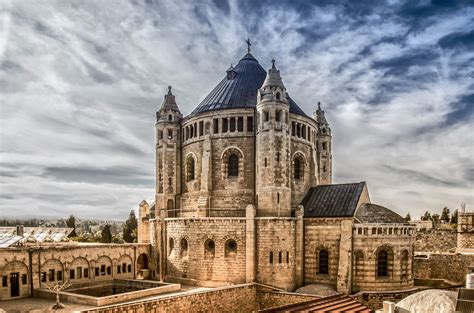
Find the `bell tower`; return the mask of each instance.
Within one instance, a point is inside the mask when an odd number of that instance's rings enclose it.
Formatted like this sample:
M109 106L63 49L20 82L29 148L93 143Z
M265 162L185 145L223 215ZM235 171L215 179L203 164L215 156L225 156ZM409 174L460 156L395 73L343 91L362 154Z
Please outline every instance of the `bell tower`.
M332 155L331 151L332 147L331 140L332 140L331 131L329 124L326 119L324 111L321 108L320 102L318 102L318 106L317 110L313 114L313 118L316 120L318 129L316 138L317 140L317 159L319 172L318 173L318 178L319 184L325 185L328 184L332 184Z
M171 86L168 86L168 92L165 96L157 115L156 128L156 190L155 203L156 215L160 214L159 210L165 209L165 217L174 217L176 210L176 195L180 193L180 186L179 182L180 174L180 158L181 132L180 123L182 115L176 103L175 98L171 90Z
M266 78L262 86L258 91L257 96L257 123L256 146L256 170L257 216L291 216L291 193L289 175L289 166L290 162L289 149L290 142L289 133L289 105L288 94L280 76L280 72L275 65L275 60L272 60L272 66L268 71Z

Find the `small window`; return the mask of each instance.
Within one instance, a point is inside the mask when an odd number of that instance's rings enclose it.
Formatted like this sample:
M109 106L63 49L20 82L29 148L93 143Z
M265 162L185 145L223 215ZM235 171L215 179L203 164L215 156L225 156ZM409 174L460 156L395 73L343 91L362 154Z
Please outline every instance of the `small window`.
M295 122L292 122L292 136L295 136L296 134L296 127Z
M171 253L174 248L174 240L173 238L169 238L169 251L170 255Z
M237 122L237 131L239 132L243 132L243 117L238 117Z
M199 123L199 136L203 136L204 132L204 123L205 122L201 121Z
M106 271L106 266L105 265L101 265L100 272L101 270L101 275L105 275Z
M214 120L213 118L213 133L216 134L217 134L219 130L218 129L219 124L219 120L215 118Z
M280 195L278 191L277 193L277 204L281 203L280 202Z
M282 111L280 110L276 110L275 115L275 120L278 122L282 121L281 120L281 115Z
M99 276L99 269L97 266L95 269L95 276Z
M264 111L264 121L266 122L270 120L270 112L268 111Z
M322 142L322 150L327 150L327 143L326 142Z
M286 262L288 265L289 261L289 251L287 251L286 254Z
M276 94L276 100L280 100L281 99L281 95L278 91Z
M236 120L233 116L231 119L230 117L230 132L235 132L236 128Z
M127 264L126 263L122 263L122 272L125 273L127 268Z
M270 251L269 256L269 263L272 264L273 264L273 253L274 252Z
M228 176L231 177L235 177L239 175L239 159L237 155L233 154L229 156L228 161Z
M254 129L253 122L253 118L254 117L251 116L247 117L247 131L249 132L253 132L253 127Z
M181 257L187 257L188 249L188 244L186 239L184 238L182 238L180 242L180 244L181 252L180 250Z
M319 253L319 264L318 268L319 270L319 274L327 274L329 273L328 268L329 270L329 256L328 251L324 250L321 250Z
M121 266L119 265L117 265L117 273L120 274L121 274Z
M267 167L267 158L264 158L264 167Z
M282 262L282 252L280 251L278 255L278 263L281 264Z
M388 255L386 251L383 250L379 252L377 256L377 276L380 277L388 277Z
M158 133L158 137L160 140L163 139L163 134L161 130L159 130Z
M277 163L281 162L280 161L280 153L278 150L276 154Z
M84 268L84 278L88 278L89 276L89 269L88 268Z
M323 173L326 173L327 171L327 169L326 165L323 165Z
M173 137L173 130L172 129L168 129L168 139L172 139Z
M230 239L226 241L225 246L225 256L227 257L231 256L235 256L235 255L237 251L237 243L235 240L231 239Z
M111 266L107 266L107 275L111 275Z
M187 181L190 181L195 179L195 161L193 157L192 156L188 156L187 161Z
M207 239L204 244L205 250L205 255L207 256L214 257L215 255L215 242L213 240L209 239Z
M301 158L300 157L296 157L294 161L294 179L299 180L303 178L303 162Z
M25 285L27 284L27 274L22 274L22 284ZM53 279L54 281L54 278Z
M54 281L55 279L55 271L54 269L50 269L48 272L48 280L50 281Z
M306 139L306 125L302 125L301 134L302 134L302 138L305 139Z
M70 279L75 279L75 270L74 269L70 269L70 274L69 272Z
M173 119L172 115L170 115L172 114L168 115L168 121L172 121Z
M81 279L82 277L82 269L81 267L77 267L76 271L77 269L77 279Z
M168 179L168 185L171 186L172 184L172 179L170 176Z
M223 120L223 124L222 126L223 130L222 130L224 133L228 131L228 119L226 118L221 119Z
M2 287L7 287L7 276L3 275L2 278Z
M131 264L128 264L127 267L127 269L129 273L132 272L132 268Z
M63 279L63 272L61 271L57 271L57 280L60 281Z

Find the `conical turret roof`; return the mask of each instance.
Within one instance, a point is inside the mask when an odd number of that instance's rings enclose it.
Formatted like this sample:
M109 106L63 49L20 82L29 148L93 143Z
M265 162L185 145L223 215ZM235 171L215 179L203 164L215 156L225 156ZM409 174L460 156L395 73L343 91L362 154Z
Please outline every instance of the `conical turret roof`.
M247 53L238 63L233 69L236 75L227 75L204 99L194 110L190 115L221 109L246 108L255 108L257 101L257 91L263 84L266 79L267 73L251 53ZM289 97L290 112L304 116L307 116L301 108Z
M175 97L172 93L171 88L173 87L169 86L168 87L168 92L165 96L160 108L160 111L165 110L171 110L179 112L179 109L176 103Z

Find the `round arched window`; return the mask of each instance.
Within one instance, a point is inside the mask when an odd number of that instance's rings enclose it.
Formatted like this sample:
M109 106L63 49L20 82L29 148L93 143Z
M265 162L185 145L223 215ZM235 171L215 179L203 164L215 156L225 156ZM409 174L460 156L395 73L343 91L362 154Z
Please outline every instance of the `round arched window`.
M235 252L237 249L237 242L235 240L231 239L227 241L225 245L226 251L231 252Z
M228 161L228 176L233 177L235 177L239 175L239 157L235 154L233 154L229 156Z

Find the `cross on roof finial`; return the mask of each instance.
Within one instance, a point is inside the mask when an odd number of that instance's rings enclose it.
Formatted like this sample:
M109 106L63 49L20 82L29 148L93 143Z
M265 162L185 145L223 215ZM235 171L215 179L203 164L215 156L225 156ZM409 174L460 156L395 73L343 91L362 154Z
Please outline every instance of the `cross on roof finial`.
M250 53L250 49L251 43L249 37L246 41L248 47L247 48L247 52Z
M273 59L271 60L272 64L272 69L276 69L275 64L276 60L275 62L275 59Z
M171 91L172 87L170 84L168 87L168 95L171 95L173 93Z

